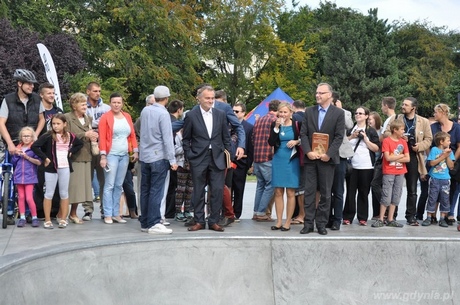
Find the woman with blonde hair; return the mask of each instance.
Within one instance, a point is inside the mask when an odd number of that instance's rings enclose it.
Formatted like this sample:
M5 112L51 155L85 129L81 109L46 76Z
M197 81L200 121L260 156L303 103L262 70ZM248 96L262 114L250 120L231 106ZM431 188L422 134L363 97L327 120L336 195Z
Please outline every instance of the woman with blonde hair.
M442 103L435 105L433 115L435 122L431 125L431 129L433 136L439 131L447 132L450 136L451 143L450 147L457 161L460 156L460 126L458 123L451 119L450 107L447 105ZM449 225L453 225L455 222L455 218L454 214L456 205L460 191L460 185L455 179L451 179L450 192L450 211L446 220ZM423 219L423 217L427 198L425 196L423 200L419 200L417 208L417 219ZM428 183L421 183L422 193L428 189ZM437 223L436 217L432 217L432 223ZM434 136L432 146L435 146ZM460 216L457 211L457 219Z
M295 191L299 186L300 171L299 150L300 140L299 136L300 128L300 122L295 121L292 116L293 112L292 106L286 102L281 102L278 108L278 118L271 125L268 143L274 147L274 153L272 161L272 179L271 183L275 190L274 198L277 217L277 224L271 227L272 230L277 230L286 231L290 230L290 226L296 203L295 198ZM282 226L282 220L284 208L284 193L286 189L287 198L286 221Z
M67 126L69 131L75 134L75 136L83 142L83 146L81 150L72 155L73 167L73 171L70 175L70 185L73 186L69 188L69 202L71 205L69 220L76 224L82 224L83 222L77 215L78 203L92 202L92 189L91 180L92 172L91 163L92 159L91 146L91 142L97 142L98 133L91 129L92 119L86 115L87 103L87 97L82 93L75 93L70 97L69 102L71 108L71 112L65 114L67 121Z

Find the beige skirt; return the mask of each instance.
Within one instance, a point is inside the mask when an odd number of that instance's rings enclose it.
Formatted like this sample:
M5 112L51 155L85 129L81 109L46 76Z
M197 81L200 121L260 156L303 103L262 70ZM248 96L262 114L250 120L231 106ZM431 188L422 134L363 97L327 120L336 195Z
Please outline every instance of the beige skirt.
M93 195L91 182L92 174L91 162L72 162L73 171L70 175L69 190L69 204L88 202L92 202Z

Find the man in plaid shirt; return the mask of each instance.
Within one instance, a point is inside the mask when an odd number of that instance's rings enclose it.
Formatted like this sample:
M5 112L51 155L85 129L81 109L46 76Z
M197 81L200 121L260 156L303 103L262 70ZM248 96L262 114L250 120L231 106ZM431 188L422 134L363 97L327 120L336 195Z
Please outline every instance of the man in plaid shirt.
M266 214L266 210L273 196L274 190L271 184L272 176L272 168L273 148L268 143L268 139L270 132L271 123L275 121L277 117L277 112L280 101L278 100L271 100L268 105L269 111L266 115L256 120L253 131L254 158L253 162L254 173L257 178L257 185L254 206L254 215L253 220L262 221L271 221L271 218Z

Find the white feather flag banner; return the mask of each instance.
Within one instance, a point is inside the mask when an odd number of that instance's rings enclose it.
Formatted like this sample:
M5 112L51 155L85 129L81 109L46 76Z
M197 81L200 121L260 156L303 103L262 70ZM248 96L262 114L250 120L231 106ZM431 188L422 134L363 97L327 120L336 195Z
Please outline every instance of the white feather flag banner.
M40 43L37 45L45 70L47 78L50 83L54 85L55 93L55 98L56 104L59 108L63 109L62 107L62 103L59 84L57 75L54 63L50 53L49 52L45 45L44 45Z

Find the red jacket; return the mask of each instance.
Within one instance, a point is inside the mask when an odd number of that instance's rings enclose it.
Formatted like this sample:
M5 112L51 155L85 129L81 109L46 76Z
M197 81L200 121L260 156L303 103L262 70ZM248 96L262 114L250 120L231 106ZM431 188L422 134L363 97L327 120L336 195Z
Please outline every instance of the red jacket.
M113 132L114 118L113 111L108 111L101 116L98 128L99 134L99 145L100 153L105 155L109 154L112 144ZM128 152L138 152L138 145L136 140L134 128L131 116L127 112L122 112L130 126L131 132L127 139L128 141Z

